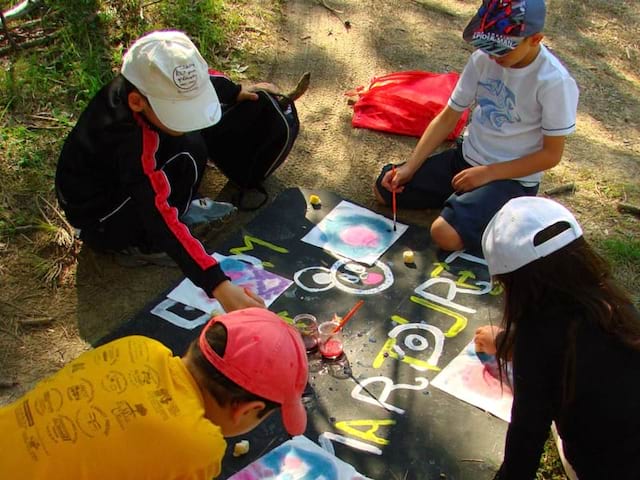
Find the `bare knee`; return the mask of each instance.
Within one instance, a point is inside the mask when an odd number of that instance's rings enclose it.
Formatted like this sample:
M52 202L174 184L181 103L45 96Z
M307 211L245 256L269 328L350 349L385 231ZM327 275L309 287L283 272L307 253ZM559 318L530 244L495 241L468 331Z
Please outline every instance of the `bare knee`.
M447 251L454 251L463 249L464 247L462 239L455 229L443 218L439 216L432 224L430 231L433 242L440 248Z
M382 205L386 205L386 201L385 200L379 192L377 184L374 184L373 188L373 192L376 200L378 203Z

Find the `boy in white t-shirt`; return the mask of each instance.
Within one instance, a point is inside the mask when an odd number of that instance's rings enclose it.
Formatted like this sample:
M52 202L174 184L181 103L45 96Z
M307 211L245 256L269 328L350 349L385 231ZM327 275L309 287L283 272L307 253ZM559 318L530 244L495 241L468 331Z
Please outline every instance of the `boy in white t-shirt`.
M511 198L537 194L542 172L558 164L562 156L566 136L575 130L578 90L575 81L555 56L541 43L546 9L544 0L485 0L463 33L463 38L477 49L471 56L445 108L428 126L407 162L396 167L394 176L392 165L384 166L373 190L379 202L390 205L393 190L397 191L397 203L400 208L444 208L431 226L431 238L441 249L450 251L463 249L479 251L482 232L495 213ZM452 130L465 109L473 106L473 113L462 142L455 148L430 156Z

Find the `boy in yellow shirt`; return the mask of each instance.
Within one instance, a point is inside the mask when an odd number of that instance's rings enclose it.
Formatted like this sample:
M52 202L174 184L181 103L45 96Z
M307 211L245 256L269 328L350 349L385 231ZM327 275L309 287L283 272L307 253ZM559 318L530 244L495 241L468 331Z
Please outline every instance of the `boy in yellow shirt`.
M248 308L212 318L182 358L176 356L159 342L142 336L124 337L85 353L15 402L0 409L0 479L44 479L196 479L209 480L219 475L226 446L225 437L241 435L253 429L276 408L280 407L284 426L290 435L301 435L306 427L306 413L301 401L307 380L307 363L305 349L298 332L273 313L261 308Z

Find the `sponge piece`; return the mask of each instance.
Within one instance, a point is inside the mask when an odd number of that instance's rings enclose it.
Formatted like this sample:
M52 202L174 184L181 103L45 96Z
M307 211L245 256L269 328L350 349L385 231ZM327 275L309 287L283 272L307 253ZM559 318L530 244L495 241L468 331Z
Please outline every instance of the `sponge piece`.
M403 261L408 264L414 263L415 258L414 257L414 252L410 250L407 250L403 252Z
M233 454L234 457L238 457L246 454L249 450L250 445L248 440L243 440L238 442L234 445Z

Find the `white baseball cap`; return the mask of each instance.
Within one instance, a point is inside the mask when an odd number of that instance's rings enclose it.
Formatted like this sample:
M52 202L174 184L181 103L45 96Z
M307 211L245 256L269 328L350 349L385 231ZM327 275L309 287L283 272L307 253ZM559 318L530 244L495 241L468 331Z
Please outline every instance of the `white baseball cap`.
M133 43L124 56L121 74L136 87L148 100L153 110L161 122L170 129L180 132L187 132L206 128L218 122L221 116L221 107L215 90L209 79L207 63L202 57L193 43L184 33L177 31L158 31L145 35Z
M485 258L491 275L495 275L512 272L538 259L546 256L560 249L582 236L582 230L577 221L568 209L554 201L540 197L523 196L510 200L496 213L487 226L482 236L482 246ZM539 232L559 222L567 222L571 227L538 245L534 245L534 238Z

